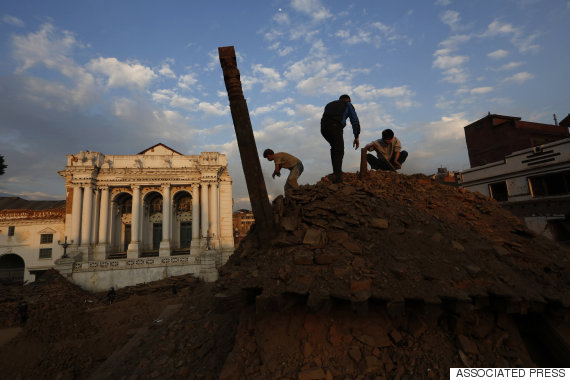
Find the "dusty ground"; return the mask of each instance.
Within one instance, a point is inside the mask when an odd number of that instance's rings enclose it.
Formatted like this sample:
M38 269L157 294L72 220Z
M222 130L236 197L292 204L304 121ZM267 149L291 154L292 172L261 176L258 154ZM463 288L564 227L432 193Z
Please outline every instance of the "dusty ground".
M223 268L219 282L210 285L185 276L118 290L116 302L109 306L105 294L87 294L53 272L47 272L38 282L24 287L0 287L0 365L7 378L86 379L175 378L188 379L388 379L448 378L449 367L508 367L561 366L567 358L541 355L543 342L534 342L532 331L537 326L548 326L568 337L570 282L569 250L528 232L512 215L484 197L439 185L422 176L407 176L390 173L374 173L364 182L349 172L343 185L333 185L325 178L314 186L303 186L288 197L276 199L273 207L281 230L272 242L260 242L253 231ZM20 330L15 310L21 297L30 304L30 319Z

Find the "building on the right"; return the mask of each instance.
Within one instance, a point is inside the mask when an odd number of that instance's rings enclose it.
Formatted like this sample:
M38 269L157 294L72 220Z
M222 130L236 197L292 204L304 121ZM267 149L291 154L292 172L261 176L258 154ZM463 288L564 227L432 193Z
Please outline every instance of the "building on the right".
M520 218L528 228L553 240L570 242L570 135L568 131L569 116L553 125L525 122L516 117L490 115L465 127L465 132L471 168L459 173L460 186L471 191L477 191L496 200Z
M554 114L554 125L524 121L519 117L490 114L468 125L464 129L470 164L471 168L503 160L508 155L515 151L548 143L569 137L570 114L559 123Z

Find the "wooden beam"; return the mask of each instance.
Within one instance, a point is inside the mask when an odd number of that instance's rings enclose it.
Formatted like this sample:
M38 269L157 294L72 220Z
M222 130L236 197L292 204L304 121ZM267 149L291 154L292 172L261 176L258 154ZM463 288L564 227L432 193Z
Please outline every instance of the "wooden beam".
M362 179L366 178L368 176L367 163L367 149L363 148L361 148L361 156L360 169L359 178Z
M246 101L244 97L240 77L240 73L237 66L236 55L233 46L218 48L220 62L228 95L232 117L242 164L251 204L255 219L255 227L260 234L262 240L266 242L275 235L276 231L274 218L262 172Z

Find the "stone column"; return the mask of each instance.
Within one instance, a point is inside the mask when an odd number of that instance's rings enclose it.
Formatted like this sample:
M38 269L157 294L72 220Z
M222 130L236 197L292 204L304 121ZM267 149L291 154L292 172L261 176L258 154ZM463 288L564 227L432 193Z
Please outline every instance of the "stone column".
M162 187L163 204L162 205L162 239L160 245L159 252L159 256L170 256L171 250L171 232L170 234L171 226L171 216L172 212L171 195L171 187L167 184Z
M95 248L99 241L99 234L100 212L100 205L101 197L102 193L100 189L96 188L94 191L94 198L92 203L93 207L92 212L91 240L91 245Z
M200 214L199 185L195 183L192 187L192 232L191 251L191 255L198 255L200 251Z
M83 201L82 213L81 228L81 243L82 251L84 254L82 260L89 260L91 251L91 234L93 202L93 192L91 183L84 186Z
M128 247L127 254L127 258L138 258L140 251L140 233L139 233L141 222L140 224L141 206L141 190L140 186L132 186L133 195L132 198L131 238L131 241Z
M74 185L73 188L72 216L71 236L71 240L75 246L80 244L81 219L82 197L82 189L80 185Z
M201 217L201 247L206 247L207 243L207 239L209 238L209 229L208 231L209 223L209 210L208 183L200 183L201 189L201 203L200 201Z
M212 183L210 187L210 198L211 208L210 223L211 243L211 247L215 249L219 248L219 234L218 203L219 205L218 198L218 183Z
M99 230L99 236L98 243L94 255L96 260L105 260L107 252L109 239L108 237L109 225L109 210L110 206L109 199L109 189L107 186L102 188L101 197L100 207Z

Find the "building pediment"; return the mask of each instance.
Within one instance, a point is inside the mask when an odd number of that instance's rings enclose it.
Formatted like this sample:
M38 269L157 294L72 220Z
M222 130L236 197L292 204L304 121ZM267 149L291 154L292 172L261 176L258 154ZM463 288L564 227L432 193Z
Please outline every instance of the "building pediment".
M154 155L182 155L182 154L165 145L161 143L159 143L142 151L137 154L139 155L143 155L147 156Z

